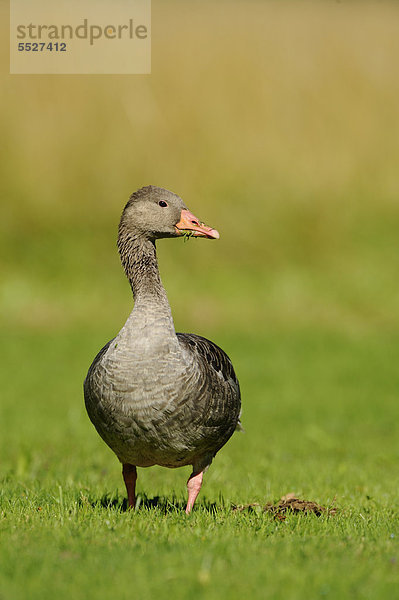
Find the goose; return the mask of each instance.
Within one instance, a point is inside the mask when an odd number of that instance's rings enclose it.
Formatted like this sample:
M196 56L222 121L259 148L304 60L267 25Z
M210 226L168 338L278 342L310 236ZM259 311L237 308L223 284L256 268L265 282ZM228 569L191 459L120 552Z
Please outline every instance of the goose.
M136 508L136 495L137 467L149 467L155 465L171 468L192 465L192 472L187 482L188 497L186 513L190 513L200 490L205 472L218 452L240 426L241 399L239 383L229 357L220 347L200 335L175 332L171 310L160 278L156 254L155 240L189 235L211 239L219 239L218 231L205 225L189 211L179 196L165 189L151 185L142 188L132 194L123 210L119 226L117 243L121 261L133 292L134 302L133 309L119 333L100 350L90 367L84 383L84 397L88 415L100 436L113 451L121 463L129 507Z

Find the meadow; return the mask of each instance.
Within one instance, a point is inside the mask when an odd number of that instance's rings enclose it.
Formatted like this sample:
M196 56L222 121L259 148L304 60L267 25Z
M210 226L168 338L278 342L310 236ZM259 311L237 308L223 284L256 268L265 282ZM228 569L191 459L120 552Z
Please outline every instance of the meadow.
M398 486L399 434L399 263L398 240L399 218L399 86L397 21L399 8L393 3L296 3L280 2L164 3L153 1L152 76L9 76L6 51L2 53L1 156L2 217L0 223L2 359L0 377L0 599L95 598L267 598L293 600L305 598L399 598L399 529ZM116 251L116 232L121 209L132 191L150 183L168 188L181 195L192 212L221 232L221 240L163 240L157 245L160 267L178 331L191 331L213 339L230 354L242 386L244 434L236 433L212 464L192 515L184 515L185 485L190 469L139 469L139 510L126 511L125 491L118 461L98 437L84 410L82 383L93 356L120 329L133 303ZM290 492L336 510L335 514L288 514L284 521L258 508L237 513L232 505L273 502ZM5 2L1 3L3 22L8 20Z

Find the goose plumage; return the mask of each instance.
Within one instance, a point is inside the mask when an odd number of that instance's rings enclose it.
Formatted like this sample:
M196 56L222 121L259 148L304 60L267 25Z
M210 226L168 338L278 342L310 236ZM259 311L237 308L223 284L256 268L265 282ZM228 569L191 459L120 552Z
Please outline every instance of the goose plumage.
M187 513L191 510L201 487L203 474L216 454L240 425L239 421L241 405L239 384L230 359L222 349L207 339L195 334L176 333L170 308L159 274L155 244L158 238L178 237L188 232L196 237L219 238L218 232L202 223L188 210L180 197L165 189L148 185L132 194L123 211L118 231L118 247L122 264L133 291L134 307L126 322L116 337L107 343L97 355L90 367L84 383L84 396L88 415L100 435L120 460L130 506L135 507L136 467L159 465L171 468L192 465L193 470L187 483L188 492Z

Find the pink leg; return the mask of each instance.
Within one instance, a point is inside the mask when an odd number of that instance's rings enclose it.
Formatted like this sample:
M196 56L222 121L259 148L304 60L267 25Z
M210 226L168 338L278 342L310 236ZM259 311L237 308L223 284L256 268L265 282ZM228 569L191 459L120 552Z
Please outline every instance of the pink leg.
M137 472L136 467L130 464L123 464L122 472L127 491L129 507L134 508L136 502L135 491L137 476Z
M193 506L201 488L203 477L203 470L199 473L194 475L194 472L189 478L187 483L188 495L188 501L185 513L189 514Z

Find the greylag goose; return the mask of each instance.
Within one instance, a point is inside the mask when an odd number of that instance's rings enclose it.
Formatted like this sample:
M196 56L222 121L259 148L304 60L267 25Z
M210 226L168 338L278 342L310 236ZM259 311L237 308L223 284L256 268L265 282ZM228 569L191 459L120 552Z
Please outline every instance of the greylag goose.
M84 396L88 415L99 434L120 460L130 508L135 506L136 468L157 465L173 468L192 464L193 469L187 483L188 495L186 514L191 511L202 485L203 474L216 454L240 426L240 389L231 361L221 348L199 335L175 332L170 306L159 275L155 244L156 239L176 237L186 234L218 240L219 233L201 222L189 211L179 196L167 190L148 185L132 194L122 213L118 235L118 247L122 264L133 291L134 307L126 322L116 337L107 343L93 360L84 383Z

